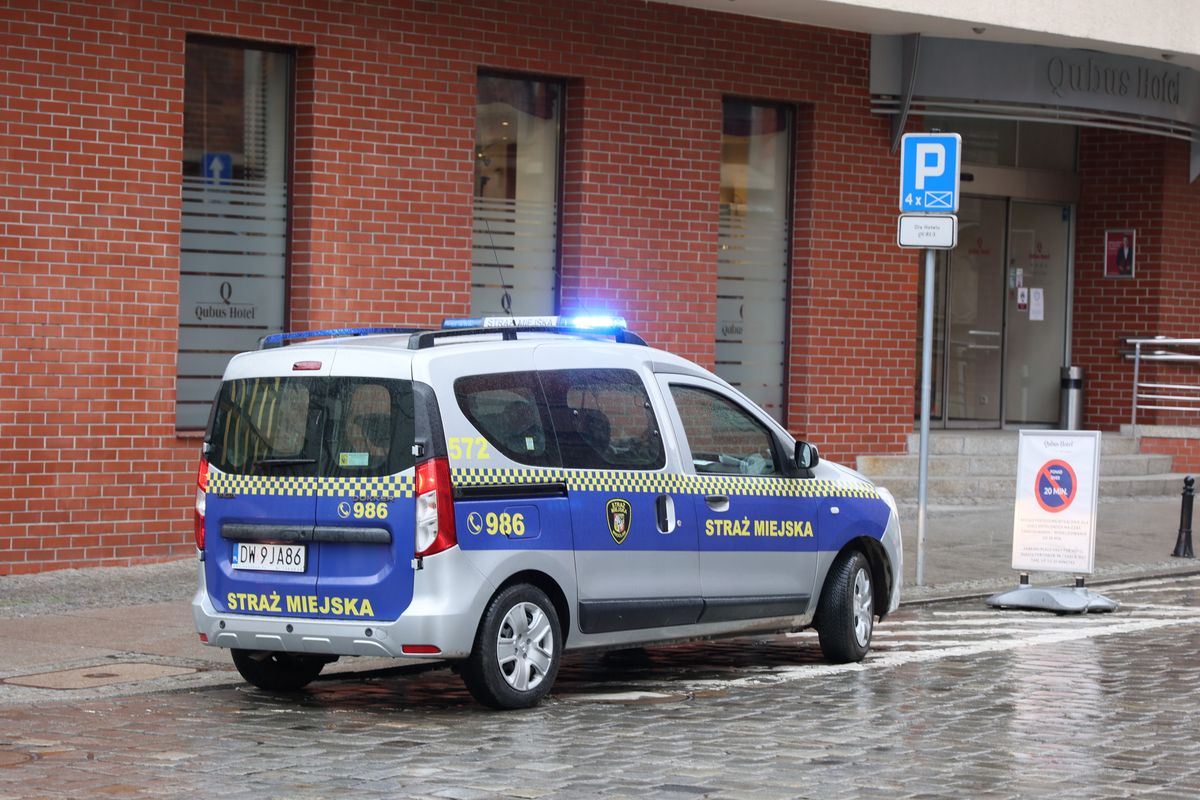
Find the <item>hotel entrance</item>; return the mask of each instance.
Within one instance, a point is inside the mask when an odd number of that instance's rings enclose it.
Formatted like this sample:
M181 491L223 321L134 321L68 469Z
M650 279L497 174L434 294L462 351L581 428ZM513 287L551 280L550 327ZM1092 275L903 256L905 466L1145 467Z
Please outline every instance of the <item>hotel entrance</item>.
M1071 205L1021 201L1008 198L963 195L960 206L958 247L938 253L935 298L932 421L935 426L953 428L1055 427L1058 423L1060 370L1067 362L1073 233ZM924 308L924 279L922 275L920 309ZM917 361L919 366L922 342L918 334Z

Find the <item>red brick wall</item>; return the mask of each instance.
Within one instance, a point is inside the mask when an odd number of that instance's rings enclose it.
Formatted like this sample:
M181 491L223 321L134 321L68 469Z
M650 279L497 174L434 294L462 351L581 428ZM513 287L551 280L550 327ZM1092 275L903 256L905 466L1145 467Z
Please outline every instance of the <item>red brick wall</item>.
M1080 139L1081 200L1079 204L1076 243L1072 362L1086 369L1085 425L1111 431L1131 421L1133 364L1121 356L1124 336L1200 337L1195 298L1200 297L1200 247L1196 235L1196 220L1200 218L1200 185L1188 183L1189 145L1174 140L1117 131L1082 129ZM1131 279L1105 278L1103 272L1104 230L1126 228L1136 230L1136 276ZM1142 380L1200 382L1200 368L1142 364ZM1197 415L1139 412L1138 422L1165 424L1200 424Z
M1172 472L1189 473L1200 476L1200 439L1189 439L1143 436L1140 440L1141 453L1169 455L1173 457L1172 466Z
M639 2L376 2L317 4L162 0L155 4L48 2L0 9L0 147L6 196L0 205L0 436L8 446L0 467L0 574L88 564L123 563L189 554L196 440L173 432L185 35L203 34L290 45L297 49L290 315L292 329L353 323L427 324L468 309L475 74L481 68L541 73L569 79L563 237L563 308L609 304L653 343L712 364L722 97L726 95L792 103L799 109L790 425L835 457L898 450L911 426L916 260L893 246L895 159L887 151L887 122L868 113L868 37Z
M23 3L0 10L0 183L5 187L0 205L0 439L5 445L0 465L0 574L88 563L120 563L186 552L188 473L196 448L176 442L173 431L174 371L178 318L179 179L181 146L182 38L156 16L93 8L91 4Z

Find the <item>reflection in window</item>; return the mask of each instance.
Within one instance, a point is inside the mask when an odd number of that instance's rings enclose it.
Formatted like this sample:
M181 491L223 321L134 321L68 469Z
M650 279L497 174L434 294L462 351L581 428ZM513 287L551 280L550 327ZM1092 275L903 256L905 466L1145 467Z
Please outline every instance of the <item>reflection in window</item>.
M783 421L788 260L789 262L792 128L790 109L739 101L725 101L722 145L717 298L716 373L737 387L778 420Z
M564 467L582 469L626 469L649 470L659 469L665 465L665 453L654 413L642 381L635 371L617 369L551 370L540 374L560 447Z
M339 467L350 469L365 468L375 469L389 457L392 438L391 398L387 388L379 384L347 385L348 400L347 408L343 415L343 429L338 454Z
M558 466L558 455L536 373L530 372L510 372L463 377L454 382L454 390L460 408L469 421L487 440L490 445L506 456L523 464L535 466Z
M964 117L945 115L924 115L923 126L926 130L939 130L959 133L962 137L962 162L969 165L1072 171L1076 170L1077 127L1072 125L1022 120Z
M218 403L217 419L212 440L214 447L209 457L213 464L224 471L255 473L274 460L283 459L293 460L302 455L307 439L310 396L308 384L298 381L275 377L233 381L226 385Z
M414 404L411 382L370 378L267 377L231 380L223 384L214 407L212 426L206 439L209 464L224 472L247 475L262 474L281 476L377 476L398 473L413 466Z
M777 461L772 434L746 411L724 397L706 390L690 386L672 385L671 390L685 433L697 473L719 474L771 475L777 473Z
M471 311L475 314L554 314L557 309L557 278L559 159L562 85L554 81L486 75L479 75L476 128Z
M229 356L255 347L263 334L284 329L285 265L287 230L287 137L291 59L290 54L190 40L186 46L181 238L180 245L180 323L176 394L176 427L182 429L201 429Z

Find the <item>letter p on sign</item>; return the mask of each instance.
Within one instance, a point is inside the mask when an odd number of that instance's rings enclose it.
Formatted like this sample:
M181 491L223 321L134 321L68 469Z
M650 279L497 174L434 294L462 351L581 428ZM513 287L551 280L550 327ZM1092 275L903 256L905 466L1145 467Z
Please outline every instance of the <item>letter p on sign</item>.
M939 178L945 171L946 149L941 143L921 143L916 145L916 163L915 188L921 190L925 189L926 178Z

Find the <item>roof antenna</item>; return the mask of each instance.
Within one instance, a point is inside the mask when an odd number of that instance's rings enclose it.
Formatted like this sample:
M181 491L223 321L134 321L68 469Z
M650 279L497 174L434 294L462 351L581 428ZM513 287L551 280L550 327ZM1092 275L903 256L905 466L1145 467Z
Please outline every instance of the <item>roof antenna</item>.
M498 273L503 294L501 298L501 309L511 318L513 317L512 306L512 298L510 292L511 287L507 284L501 263L498 254L498 250L490 226L490 224L486 216L481 216L480 218L484 224L485 230L488 236L492 253Z

